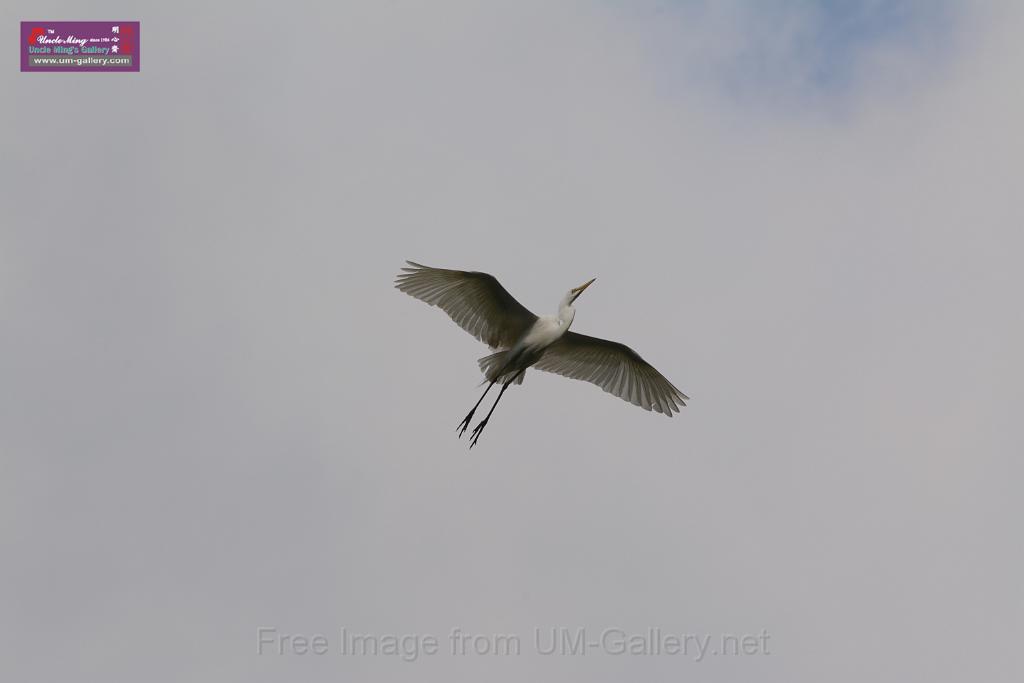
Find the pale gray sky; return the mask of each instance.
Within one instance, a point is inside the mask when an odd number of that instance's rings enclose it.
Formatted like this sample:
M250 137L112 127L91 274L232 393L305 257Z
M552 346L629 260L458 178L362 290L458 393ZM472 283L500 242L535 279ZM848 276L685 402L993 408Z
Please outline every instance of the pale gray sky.
M18 74L13 50L0 74L0 384L1 678L22 681L618 680L793 681L1019 681L1024 618L1021 478L1022 208L1024 13L1018 4L865 3L853 12L825 3L542 3L82 3L14 0L0 7L10 37L21 19L141 19L141 74ZM534 312L552 312L566 288L599 278L577 303L576 330L629 343L694 399L674 420L633 408L591 386L536 372L510 391L472 454L453 429L478 396L476 359L487 350L434 310L391 288L403 259L493 273ZM533 631L565 628L597 640L607 628L711 636L769 633L768 656L616 655L596 647L583 656L538 654ZM437 636L441 652L415 659L340 654L340 628L354 633ZM259 626L329 639L327 655L256 654ZM451 655L451 629L520 637L521 655Z

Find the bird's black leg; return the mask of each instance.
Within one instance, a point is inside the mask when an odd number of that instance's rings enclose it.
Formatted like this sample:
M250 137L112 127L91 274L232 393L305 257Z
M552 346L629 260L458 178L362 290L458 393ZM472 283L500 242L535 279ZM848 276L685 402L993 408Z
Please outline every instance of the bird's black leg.
M472 439L470 443L470 449L474 446L501 398L507 388L525 371L523 369L509 380L504 383L500 392L494 403L485 418L476 426L471 434Z
M460 439L468 427L475 412L492 386L496 383L497 379L490 382L480 398L471 410L457 428Z

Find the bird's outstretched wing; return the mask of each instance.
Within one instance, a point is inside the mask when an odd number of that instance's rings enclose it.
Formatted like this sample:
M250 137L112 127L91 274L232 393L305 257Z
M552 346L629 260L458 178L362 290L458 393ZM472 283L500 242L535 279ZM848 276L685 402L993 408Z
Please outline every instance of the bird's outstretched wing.
M493 276L485 273L432 268L408 261L408 265L396 278L395 285L398 289L428 304L440 307L461 327L482 342L495 349L509 348L538 318L512 297Z
M671 417L689 398L630 348L622 344L569 331L546 349L533 368L593 383L606 391L649 411L653 410Z

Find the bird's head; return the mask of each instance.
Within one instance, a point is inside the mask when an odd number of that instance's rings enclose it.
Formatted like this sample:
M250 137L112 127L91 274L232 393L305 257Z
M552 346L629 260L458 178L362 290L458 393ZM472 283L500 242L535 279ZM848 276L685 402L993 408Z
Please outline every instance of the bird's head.
M580 295L585 290L597 279L593 278L583 284L570 290L565 297L565 301L567 305L571 305Z

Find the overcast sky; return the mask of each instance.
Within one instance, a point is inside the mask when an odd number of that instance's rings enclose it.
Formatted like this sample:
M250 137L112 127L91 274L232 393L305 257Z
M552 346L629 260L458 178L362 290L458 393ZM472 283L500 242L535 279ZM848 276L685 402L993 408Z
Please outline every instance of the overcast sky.
M1020 681L1024 627L1021 391L1024 114L1024 11L1018 3L642 2L90 3L15 0L0 7L6 37L25 19L141 19L141 74L21 74L12 47L0 72L0 582L0 672L10 681L386 681L391 680ZM533 371L507 395L472 454L453 430L479 395L476 359L488 351L439 312L393 289L392 279L404 260L491 272L531 311L550 314L567 288L598 278L578 301L574 330L627 342L694 399L674 420L637 409L587 384ZM643 633L652 628L704 637L768 633L767 655L687 655L539 654L534 630ZM341 654L341 632L438 638L440 652L415 658ZM327 655L257 653L257 628L327 638ZM451 631L519 637L519 655L451 654Z

